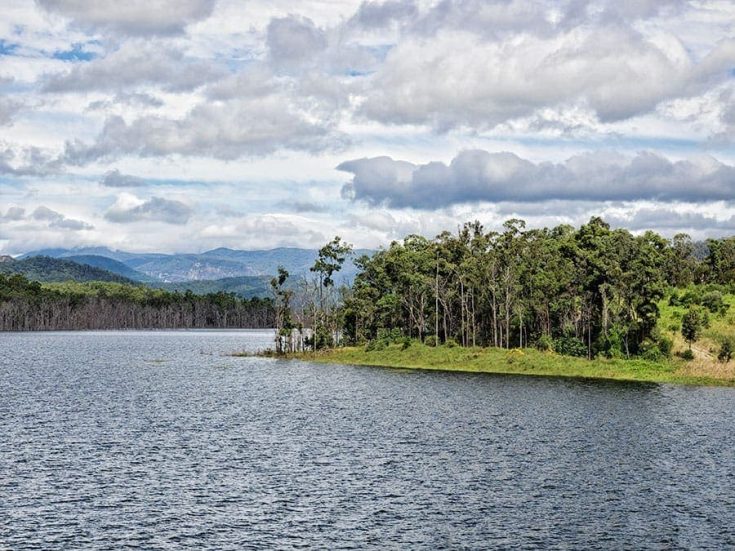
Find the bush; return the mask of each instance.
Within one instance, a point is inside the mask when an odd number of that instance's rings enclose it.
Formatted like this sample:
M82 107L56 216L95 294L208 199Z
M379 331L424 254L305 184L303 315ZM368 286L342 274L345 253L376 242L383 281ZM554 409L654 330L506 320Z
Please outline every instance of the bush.
M373 340L370 340L365 347L365 352L381 351L386 349L388 345L385 339L377 339Z
M579 339L573 336L564 336L566 337L561 337L554 340L554 350L558 353L564 355L580 357L586 357L588 353L587 346Z
M403 342L403 336L400 329L396 328L390 329L384 329L382 328L378 330L377 336L377 340L385 341L386 344L393 344Z
M680 357L685 360L689 361L694 360L695 357L693 351L690 349L685 349L684 351L680 353Z
M657 342L657 345L661 353L666 357L670 357L672 352L673 346L673 340L666 336L660 336Z
M403 338L401 345L401 350L405 350L409 348L412 344L412 339L407 336Z
M729 307L724 301L722 292L715 290L704 294L701 299L701 305L708 309L712 314L724 314Z
M437 344L437 339L435 335L430 335L426 337L425 336L424 343L426 346L435 347Z
M722 342L720 350L718 354L718 360L724 363L728 363L732 358L735 351L735 343L731 337L726 337Z
M668 326L668 328L669 330L675 333L678 333L681 329L681 325L678 323L673 323Z
M449 338L445 341L444 346L448 348L453 348L458 346L458 344L456 340L452 338Z
M552 338L548 335L543 335L536 341L536 348L541 351L554 351L554 342Z
M690 349L692 343L697 341L700 338L703 328L708 327L709 323L709 317L706 310L698 306L691 306L682 319L682 327L681 331L683 338L689 343Z

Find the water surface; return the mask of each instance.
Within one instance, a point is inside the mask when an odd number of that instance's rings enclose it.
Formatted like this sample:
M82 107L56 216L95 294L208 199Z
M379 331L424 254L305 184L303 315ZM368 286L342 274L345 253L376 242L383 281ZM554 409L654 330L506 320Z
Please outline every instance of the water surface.
M269 346L271 332L178 331L0 334L0 549L154 549L367 548L586 548L726 548L735 546L735 390L335 366L227 356L232 351Z

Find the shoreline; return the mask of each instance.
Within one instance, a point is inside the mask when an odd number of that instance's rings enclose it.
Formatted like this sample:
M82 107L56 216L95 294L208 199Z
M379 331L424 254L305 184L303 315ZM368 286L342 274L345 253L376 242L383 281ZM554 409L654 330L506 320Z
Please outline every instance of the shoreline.
M684 361L670 359L658 362L639 359L592 359L564 356L549 352L542 352L532 349L460 348L430 347L415 344L405 350L399 345L390 345L385 350L367 352L364 348L351 347L315 352L293 353L282 358L288 360L300 360L326 364L434 371L570 378L696 386L735 387L735 362L731 362L718 373L707 373L694 370Z

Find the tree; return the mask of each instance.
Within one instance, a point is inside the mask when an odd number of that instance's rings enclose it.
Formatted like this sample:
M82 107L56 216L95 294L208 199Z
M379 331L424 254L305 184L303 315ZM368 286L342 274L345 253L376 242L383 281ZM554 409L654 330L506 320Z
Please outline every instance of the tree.
M718 360L724 363L728 363L732 358L735 351L735 343L731 337L726 337L723 341L720 350L718 354Z
M292 347L292 333L294 328L291 313L290 301L293 293L290 289L285 289L285 284L289 277L289 272L280 265L277 270L279 275L271 279L270 285L276 301L276 334L275 338L276 346L276 352L279 354L290 351Z
M334 274L340 271L347 257L352 251L352 245L343 242L339 236L335 236L334 239L320 249L315 263L309 270L318 274L318 308L314 316L314 348L320 348L331 345L336 339L337 333L337 323L329 300L325 300L325 292L334 286Z
M705 326L706 322L705 314L700 306L691 306L682 319L682 324L681 331L682 335L687 342L691 351L692 343L697 341L700 337L702 331Z

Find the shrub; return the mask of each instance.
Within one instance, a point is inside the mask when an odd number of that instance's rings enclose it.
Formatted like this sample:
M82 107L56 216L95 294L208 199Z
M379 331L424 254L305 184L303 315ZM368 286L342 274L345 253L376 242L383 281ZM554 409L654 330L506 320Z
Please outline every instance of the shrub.
M641 355L643 359L651 361L658 361L662 359L663 355L661 351L657 345L653 345L644 351Z
M430 335L424 338L424 344L427 346L433 347L437 345L437 339L435 335Z
M700 338L703 328L708 326L709 320L706 309L696 306L691 306L682 319L682 326L681 333L685 340L689 343L689 347Z
M657 342L657 345L661 353L666 357L670 357L673 347L673 340L666 336L660 336Z
M673 323L668 326L668 328L669 330L675 333L679 332L681 329L681 325L678 323Z
M554 351L554 342L552 338L548 335L543 335L536 341L536 348L541 351Z
M453 348L458 346L458 344L456 340L452 338L449 338L445 341L444 346L448 348Z
M409 348L410 347L412 343L412 339L407 336L403 338L401 345L401 350L405 350Z
M690 349L686 349L680 353L680 357L685 360L689 361L694 360L695 357L693 351Z
M386 344L393 344L397 343L402 342L404 338L399 328L387 329L382 328L378 330L377 336L377 340L385 341Z
M554 350L560 354L564 355L582 357L586 357L588 353L587 346L579 339L573 336L564 336L554 340Z
M387 348L388 344L385 339L375 339L369 341L365 347L365 352L381 351Z
M718 354L718 360L724 363L728 363L732 358L735 351L735 343L731 337L726 337L722 342L720 350Z
M701 299L701 305L708 309L712 314L724 314L729 307L723 300L723 295L720 291L714 290L704 294Z

